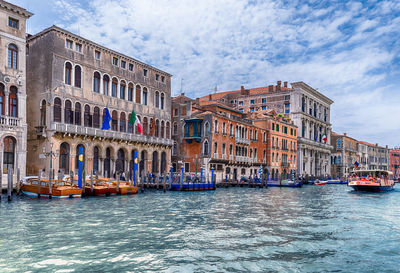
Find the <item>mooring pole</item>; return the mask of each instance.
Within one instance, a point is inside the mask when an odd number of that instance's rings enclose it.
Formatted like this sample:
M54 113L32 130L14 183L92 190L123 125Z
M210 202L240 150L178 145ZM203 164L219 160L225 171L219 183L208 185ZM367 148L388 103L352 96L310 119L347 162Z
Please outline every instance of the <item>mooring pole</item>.
M92 169L91 174L90 187L91 191L91 195L93 195L94 188L93 187L93 181L94 183L93 178L93 171Z
M12 179L13 181L13 171L10 167L8 170L8 184L7 191L8 201L11 201L12 189L13 183Z
M2 188L3 190L2 180L3 172L1 167L0 170L0 200L1 202L2 194ZM0 163L1 165L1 161Z
M118 172L117 175L117 194L120 194L120 176Z
M183 185L184 173L184 169L182 166L181 170L181 174L180 185L180 190L182 190Z
M42 171L40 168L38 175L38 194L37 192L38 198L40 198L40 193L41 181Z

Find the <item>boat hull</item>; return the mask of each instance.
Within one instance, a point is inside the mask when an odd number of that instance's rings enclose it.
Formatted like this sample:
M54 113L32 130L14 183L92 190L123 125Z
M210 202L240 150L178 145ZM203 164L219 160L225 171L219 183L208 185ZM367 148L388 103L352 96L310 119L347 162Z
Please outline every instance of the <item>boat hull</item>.
M117 189L116 187L98 186L93 186L93 193L90 186L86 186L84 192L86 196L105 196L114 195L117 193Z
M82 189L77 188L73 187L61 187L59 188L53 188L52 191L52 197L57 198L72 198L81 197L82 193ZM21 192L25 195L31 197L38 197L38 187L35 185L23 185L21 188ZM43 197L49 197L49 188L45 187L41 187L40 190L40 196Z
M137 187L132 186L128 185L121 185L120 184L119 189L117 192L118 194L125 195L132 194L136 194L138 191Z
M287 183L267 183L267 186L270 187L286 187L297 188L302 187L302 183L300 182L298 183L292 183L294 184L290 183L291 184Z
M393 186L379 186L361 185L351 185L351 186L355 191L370 192L384 192L393 190Z

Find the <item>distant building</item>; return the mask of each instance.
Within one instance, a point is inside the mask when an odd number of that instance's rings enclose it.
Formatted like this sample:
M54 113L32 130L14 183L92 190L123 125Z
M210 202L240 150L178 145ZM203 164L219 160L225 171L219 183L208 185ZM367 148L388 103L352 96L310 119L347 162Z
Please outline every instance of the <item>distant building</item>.
M330 165L330 157L332 148L330 140L331 125L330 120L330 107L333 101L318 91L303 82L299 82L291 83L291 87L285 82L278 81L275 86L271 85L265 87L246 89L243 85L240 90L222 92L201 97L198 101L200 105L206 104L210 102L214 102L223 103L241 112L247 113L256 112L263 112L267 110L274 110L277 114L281 114L291 118L298 129L298 138L297 161L298 174L302 175L321 176L329 175L331 170Z
M359 168L363 168L363 164L360 159L358 148L358 142L356 139L349 137L346 133L342 134L338 134L332 131L331 138L331 142L334 147L331 156L331 175L334 177L344 177L349 175L351 171L355 170L357 163Z
M400 149L394 149L390 150L390 171L392 171L395 177L398 178L400 177Z
M78 149L83 146L84 152L85 171L88 175L92 170L104 176L111 176L118 172L132 171L134 152L138 152L139 173L142 177L148 173L161 174L169 171L172 142L170 138L171 118L171 75L161 70L88 40L58 27L53 26L33 36L28 39L29 53L27 58L28 74L27 72L28 84L27 89L29 97L28 106L28 172L35 175L39 169L49 169L49 158L43 158L43 154L51 149L56 153L53 163L53 170L67 173L78 170ZM140 134L129 122L133 109L143 126L144 135ZM101 129L106 112L107 108L111 116L111 129L106 130Z
M26 20L33 15L25 9L1 0L0 1L0 100L0 153L1 175L3 175L3 184L7 182L5 175L9 169L13 169L15 174L19 168L21 176L25 176L26 170L27 129L26 110L26 102L27 98L26 93Z

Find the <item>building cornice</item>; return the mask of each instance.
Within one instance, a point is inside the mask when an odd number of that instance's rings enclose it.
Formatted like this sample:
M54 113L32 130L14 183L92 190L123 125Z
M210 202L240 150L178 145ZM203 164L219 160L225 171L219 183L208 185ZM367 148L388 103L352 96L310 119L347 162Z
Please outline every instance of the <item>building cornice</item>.
M139 64L145 68L147 68L169 77L172 77L172 74L170 74L164 71L147 64L136 59L108 48L107 48L92 41L75 34L59 27L54 25L50 27L49 27L38 33L28 38L27 41L28 43L40 37L41 37L50 32L53 31L57 32L74 39L78 40L83 43L89 44L95 48L101 49L102 50L111 54L117 55L134 63Z
M0 1L0 7L7 10L18 14L23 16L27 19L33 15L34 14L30 12L23 8L5 1L1 0Z
M291 83L291 85L294 89L298 88L303 90L329 104L330 105L334 103L334 101L330 99L310 86L303 82L293 82L295 83Z

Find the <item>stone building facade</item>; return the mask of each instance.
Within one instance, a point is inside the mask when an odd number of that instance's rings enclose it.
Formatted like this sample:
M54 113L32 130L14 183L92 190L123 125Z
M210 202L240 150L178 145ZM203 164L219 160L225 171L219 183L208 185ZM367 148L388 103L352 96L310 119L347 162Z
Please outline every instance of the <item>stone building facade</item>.
M377 144L373 144L365 142L363 142L367 144L368 148L368 169L373 170L390 170L390 150L387 145L384 147Z
M139 156L139 172L141 176L150 173L158 174L169 172L172 142L170 137L171 119L171 75L161 70L130 57L107 48L55 26L52 26L28 39L29 53L27 57L28 101L28 151L27 172L35 175L39 169L49 170L51 162L54 173L76 171L78 167L77 160L79 147L84 147L84 168L87 175L93 170L104 176L111 176L120 171L125 172L132 170L134 152L137 151ZM139 134L136 128L128 124L133 109L143 125L144 135ZM106 112L107 108L111 116L111 129L106 130L101 129ZM50 151L56 154L52 159L48 156Z
M0 102L0 156L1 172L3 184L7 183L6 176L8 169L19 170L21 175L24 176L26 172L27 126L26 113L26 60L25 56L26 52L26 20L33 14L24 9L4 1L0 1Z

